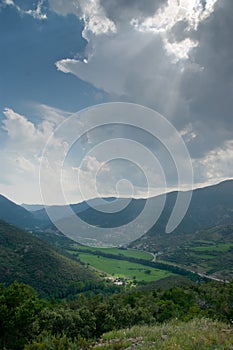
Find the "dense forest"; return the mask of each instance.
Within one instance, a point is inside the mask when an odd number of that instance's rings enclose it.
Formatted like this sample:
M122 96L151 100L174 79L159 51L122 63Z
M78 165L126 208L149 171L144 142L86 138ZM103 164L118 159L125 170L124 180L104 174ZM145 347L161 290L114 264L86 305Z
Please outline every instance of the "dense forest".
M29 350L44 349L89 349L104 333L115 330L128 329L136 325L157 325L171 320L188 321L199 318L200 319L206 318L231 323L233 316L233 283L220 283L211 282L200 284L194 283L188 286L176 287L165 289L139 287L127 290L121 289L116 289L110 293L101 292L95 293L89 291L75 295L69 299L58 300L53 297L46 299L40 298L32 287L21 283L15 282L7 287L1 284L0 293L0 348L6 350L16 350L25 349Z

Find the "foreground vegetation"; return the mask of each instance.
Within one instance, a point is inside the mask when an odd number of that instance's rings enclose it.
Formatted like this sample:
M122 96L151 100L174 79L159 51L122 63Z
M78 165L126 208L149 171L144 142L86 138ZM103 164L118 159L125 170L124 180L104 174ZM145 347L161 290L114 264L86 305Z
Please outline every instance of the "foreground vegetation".
M135 326L130 329L115 331L104 334L101 341L94 348L95 350L99 349L103 350L118 349L134 348L142 350L165 350L169 349L176 350L189 350L232 349L233 343L233 331L230 326L218 321L203 318L201 319L195 319L185 322L174 320L159 326L159 325L151 327L147 326Z
M179 334L183 334L187 321L192 327L188 333L194 342L198 341L196 347L187 347L191 340L182 336L174 349L213 349L212 344L216 343L215 349L224 349L223 345L227 344L232 340L228 326L208 321L201 331L198 327L199 321L190 321L195 319L209 318L231 324L233 317L233 283L226 284L212 283L182 287L175 287L164 290L154 289L149 290L136 288L124 292L123 290L107 295L103 292L96 295L92 292L79 294L70 301L65 300L61 301L40 299L30 286L16 282L8 287L1 286L0 291L0 349L9 350L70 349L89 349L94 344L98 348L99 340L103 335L104 339L119 338L119 345L104 343L105 349L125 349L125 340L129 341L130 337L136 338L143 337L145 344L139 341L138 348L147 349L147 342L157 342L159 336L166 336L162 340L168 344L172 341L173 337L179 338ZM213 324L220 332L213 337L215 330L211 334L209 330ZM206 347L198 347L203 338ZM170 326L157 326L172 321ZM157 349L156 344L151 343L152 348ZM117 333L122 329L128 329L128 331ZM153 331L143 326L153 327ZM106 332L114 332L105 336ZM221 330L225 329L225 333Z

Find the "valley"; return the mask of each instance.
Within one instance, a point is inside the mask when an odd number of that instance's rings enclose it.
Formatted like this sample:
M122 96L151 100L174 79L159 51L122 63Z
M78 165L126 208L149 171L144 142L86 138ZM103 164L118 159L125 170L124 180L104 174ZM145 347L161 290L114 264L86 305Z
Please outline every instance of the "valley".
M140 259L151 261L152 259L151 254L134 250L130 250L115 248L95 248L91 249L88 247L84 247L74 246L70 252L76 256L82 262L97 270L101 273L105 273L107 277L108 276L115 278L120 278L124 281L130 282L135 284L139 282L150 282L159 280L163 278L168 277L174 275L168 271L161 270L155 267L142 265L140 262ZM135 263L128 260L124 260L124 258L134 258Z
M219 343L227 347L232 343L230 323L232 319L233 234L232 201L233 182L229 181L221 184L194 192L194 201L180 226L171 234L165 234L166 221L175 197L174 193L168 194L164 211L156 224L141 237L128 243L113 247L101 247L100 237L96 237L96 246L85 245L72 239L61 232L50 222L46 210L32 206L33 211L29 211L3 197L0 203L0 217L6 221L0 220L0 280L1 284L0 291L0 311L0 346L15 350L43 350L45 345L53 350L58 349L124 349L130 346L146 349L165 349L177 343L177 349L191 347L187 336L182 337L182 333L189 334L195 341L198 349L208 350L213 344L217 350L222 348ZM74 205L76 215L106 228L115 226L127 221L140 211L142 202L134 200L128 209L115 216L95 212L91 207L86 208L86 204ZM52 207L59 219L69 223L69 217L65 217L66 208ZM80 234L81 227L76 227L77 236ZM159 198L155 197L151 200L156 204ZM204 342L207 346L198 346ZM206 328L200 330L201 324Z
M39 238L46 242L71 258L78 260L83 264L111 275L119 275L142 282L155 280L166 277L170 273L175 272L166 270L163 265L162 270L158 266L144 266L140 260L151 260L155 256L155 262L179 268L223 280L231 280L233 275L233 197L233 180L228 180L216 185L194 190L190 206L183 220L177 228L170 234L165 233L166 223L169 217L172 206L178 193L172 192L167 194L164 209L160 217L153 227L138 239L134 240L133 232L128 232L124 225L138 214L143 207L145 200L133 200L129 203L128 207L116 214L102 213L105 208L114 205L114 198L104 199L104 206L103 201L97 199L71 205L72 210L80 219L88 222L92 225L93 235L96 226L105 228L111 243L111 227L117 227L122 241L126 235L132 241L122 246L129 249L110 248L101 248L101 237L95 236L96 247L80 245L90 233L85 230L85 226L75 227L70 226L79 244L75 244L73 240L62 233L50 221L48 213L52 213L55 218L69 225L69 217L66 217L67 206L54 206L44 209L34 205L31 212L2 196L0 202L0 218L12 224L28 230ZM161 200L161 196L149 198L151 208L155 207ZM127 199L120 199L121 204ZM95 210L90 206L95 204ZM136 259L129 262L129 258ZM127 257L124 261L121 256ZM116 242L115 237L112 243Z

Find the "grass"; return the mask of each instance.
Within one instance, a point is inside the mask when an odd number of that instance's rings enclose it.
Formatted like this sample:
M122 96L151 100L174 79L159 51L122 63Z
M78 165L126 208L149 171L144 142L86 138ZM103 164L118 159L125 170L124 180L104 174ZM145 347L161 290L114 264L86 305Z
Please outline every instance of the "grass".
M139 350L181 350L228 350L233 349L233 330L227 325L223 323L206 319L197 319L186 322L181 322L175 320L163 325L155 326L141 326L143 327L136 326L126 330L114 331L104 334L102 338L101 343L94 346L95 350L100 349L104 350L119 349L133 349L135 348Z
M130 279L134 278L138 281L142 281L149 282L158 280L172 275L172 273L151 267L141 265L136 263L132 263L127 261L107 258L100 256L90 254L86 253L79 253L79 257L81 261L92 266L98 270L102 271L108 274L113 275L120 277L126 277Z

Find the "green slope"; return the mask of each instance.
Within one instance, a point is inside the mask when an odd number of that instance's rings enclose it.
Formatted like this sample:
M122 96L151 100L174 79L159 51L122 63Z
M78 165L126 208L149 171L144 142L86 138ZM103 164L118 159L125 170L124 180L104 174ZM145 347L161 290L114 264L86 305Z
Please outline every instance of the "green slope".
M15 280L26 283L32 286L38 291L45 294L50 295L62 296L66 294L70 286L80 281L96 280L96 278L94 274L77 262L53 250L51 246L30 234L0 220L0 281L9 284Z
M208 275L222 279L227 279L231 280L233 277L233 224L229 224L225 225L217 226L210 229L197 231L194 235L188 235L182 243L175 246L170 245L170 248L161 250L159 258L173 263L181 265L198 272L208 274Z
M147 326L135 326L130 329L115 331L105 334L99 342L94 345L93 349L109 350L112 349L125 349L156 350L182 350L208 350L213 349L217 350L232 349L233 339L233 335L232 330L229 325L216 321L205 319L195 319L187 322L173 321L166 324L151 327Z

